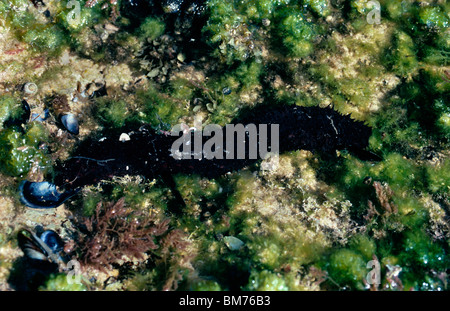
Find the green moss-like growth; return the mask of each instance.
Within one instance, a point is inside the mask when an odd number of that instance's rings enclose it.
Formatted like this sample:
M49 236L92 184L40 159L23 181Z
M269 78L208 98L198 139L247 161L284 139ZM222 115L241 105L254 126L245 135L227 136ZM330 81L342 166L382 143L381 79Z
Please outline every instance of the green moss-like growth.
M192 283L190 290L197 291L220 291L222 290L220 285L216 282L211 280L200 280L193 284Z
M83 205L83 215L90 217L91 216L95 213L96 208L97 204L101 201L102 197L103 196L99 193L93 191L89 191L87 196L83 196L82 207Z
M310 7L313 12L314 12L318 15L324 17L328 16L331 12L330 8L330 4L328 0L304 0L303 3L309 7Z
M450 160L447 158L445 161L437 166L430 166L432 165L427 166L428 186L432 193L440 194L444 195L448 197L450 194L450 174L447 173L450 171Z
M415 273L420 274L419 269L423 269L426 271L436 270L434 271L441 271L446 269L448 263L448 259L445 251L441 244L442 243L432 243L430 238L426 233L421 230L407 232L404 239L403 244L404 251L402 255L404 262L409 262L408 266L415 267L416 271L410 270L410 273Z
M412 11L412 7L413 1L409 0L408 1L398 0L390 0L386 1L380 2L384 9L385 7L387 13L390 18L397 20L401 19L401 18L407 14Z
M47 139L46 132L42 126L33 122L27 128L27 130L24 134L14 129L6 129L0 132L0 162L2 170L5 173L12 176L24 176L29 172L33 165L37 165L36 168L44 169L48 167L49 161L43 151L38 148L39 143Z
M4 123L6 121L13 120L19 118L23 113L22 105L20 103L16 98L9 95L5 95L0 97L0 130L3 129Z
M33 163L36 153L35 149L26 145L26 141L22 134L12 129L1 131L0 136L0 162L2 165L2 169L4 173L14 176L18 176L26 174L30 169Z
M35 121L34 122L28 123L27 126L25 136L26 144L32 146L38 146L40 142L44 142L48 140L49 134L47 129L42 123Z
M263 72L264 68L261 63L259 63L252 61L254 62L245 62L239 65L235 70L229 71L225 74L220 79L214 80L209 83L210 89L215 90L215 99L216 105L213 105L212 109L207 109L210 113L209 118L210 123L224 125L230 122L240 108L246 106L253 106L260 101L261 89L260 78ZM226 95L222 93L224 88L229 88L231 93Z
M123 127L126 121L128 116L130 115L127 102L123 100L115 100L108 98L102 98L97 101L96 112L96 116L101 123L105 126L112 128L118 128Z
M385 61L389 69L396 73L396 74L404 76L408 74L413 72L418 66L418 62L416 58L415 46L412 38L407 34L403 32L396 32L393 37L393 44L389 47L385 57Z
M449 53L450 55L450 37L444 33L437 33L437 38L433 40L430 44L424 47L424 60L426 63L441 66L447 66L450 61Z
M238 3L214 0L208 0L207 4L210 11L210 16L206 25L203 30L204 34L208 34L208 40L211 45L215 47L215 55L230 64L236 61L243 61L252 55L252 31L248 25L249 20L246 15L248 12L251 16L255 16L257 11L254 6L244 7L239 7Z
M421 129L420 124L414 120L408 120L408 112L404 105L405 100L399 100L386 108L381 110L375 117L373 121L375 130L369 142L374 151L385 152L401 150L407 150L412 144L420 146L425 145L426 142L423 136L419 134ZM420 91L415 89L410 89L411 92Z
M64 34L58 26L54 25L42 25L34 29L32 28L26 31L21 38L25 42L30 44L36 51L43 52L57 53L62 49L62 45L66 43Z
M71 284L68 282L68 276L65 274L60 273L62 274L52 274L45 283L45 284L40 287L39 290L42 291L84 291L86 290L86 286L81 283L75 283L75 282Z
M349 244L351 248L361 254L366 261L370 261L376 253L376 245L375 241L368 236L364 235L357 235L351 240Z
M149 41L151 41L157 38L163 34L165 30L165 24L161 20L151 17L147 17L139 27L138 36Z
M290 56L299 58L308 56L313 50L313 45L312 41L317 34L313 24L307 21L306 16L298 11L287 8L277 16L281 19L277 23L277 37L282 39L282 44L286 49Z
M351 0L350 3L351 8L356 11L356 12L365 16L366 15L372 10L373 10L373 5L368 2L369 1L361 0Z
M421 170L411 161L406 159L399 154L392 153L386 157L385 161L377 166L372 168L372 175L379 176L387 181L393 187L403 189L410 189L420 187L422 174Z
M437 28L441 30L444 30L450 26L450 20L448 16L441 7L437 6L425 6L419 10L419 19L420 23L424 24L429 28Z
M444 98L439 98L434 101L434 107L436 111L437 117L436 126L439 132L442 136L445 139L450 140L450 107Z
M187 112L187 101L180 99L178 99L160 91L154 86L150 86L148 90L137 90L137 97L135 102L138 107L136 111L136 117L139 121L149 123L156 129L170 130L173 125L180 123L179 121Z
M307 20L306 14L311 15L311 11L317 16L323 17L330 14L329 2L325 0L315 1L304 1L305 8L301 7L299 3L287 0L283 1L257 0L244 3L240 2L227 2L212 0L208 2L211 14L204 31L208 35L210 43L217 47L216 55L225 60L229 64L239 61L244 61L253 57L260 61L263 56L260 46L268 44L260 41L264 32L268 31L274 34L271 48L288 56L298 58L305 57L312 52L314 39L318 34L315 24Z
M363 281L369 271L366 267L366 262L360 254L351 250L347 249L344 249L337 251L331 255L328 272L329 270L330 276L341 288L350 286L350 288L355 289L361 290L364 288Z
M249 282L245 289L245 290L260 291L288 291L289 289L285 281L282 276L267 270L264 270L259 272L253 271L249 278Z
M107 10L102 10L99 5L91 7L86 6L86 0L77 1L75 2L65 1L51 2L52 9L47 12L52 15L47 19L43 13L34 7L33 3L28 1L17 0L15 1L7 1L10 3L0 7L0 12L7 14L7 20L13 28L18 39L26 43L30 44L34 52L43 53L49 56L55 56L59 54L65 46L72 44L79 45L80 33L87 28L91 28L96 24L108 17Z

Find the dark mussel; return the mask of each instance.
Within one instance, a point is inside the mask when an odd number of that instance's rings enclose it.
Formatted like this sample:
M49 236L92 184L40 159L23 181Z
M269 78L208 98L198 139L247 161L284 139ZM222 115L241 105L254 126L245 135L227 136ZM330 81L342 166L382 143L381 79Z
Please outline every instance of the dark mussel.
M79 126L78 121L74 114L70 113L70 108L68 102L67 96L63 95L57 95L53 100L51 105L54 113L61 123L66 130L70 133L75 135L79 135Z
M68 199L77 193L81 189L70 190L60 193L54 184L47 182L35 182L23 181L20 185L19 189L20 197L21 202L25 205L32 208L54 208L59 206L65 202Z
M40 236L31 231L26 229L21 229L18 234L18 242L19 246L25 254L27 258L38 261L52 262L53 263L58 264L65 261L64 257L62 252L64 247L64 243L57 233L51 230L47 230L43 232Z
M40 235L40 239L56 254L58 254L62 251L64 247L64 243L61 238L55 231L51 230L46 230Z
M34 230L30 230L23 228L17 233L18 245L25 255L18 258L13 264L13 268L8 278L8 282L15 290L22 291L31 291L38 290L48 280L49 276L60 271L64 268L67 261L63 252L59 252L56 250L63 248L61 238L52 238L57 236L56 232L48 230L41 234L44 229L38 225ZM58 241L58 245L56 248L53 241L50 240Z
M61 116L61 122L68 132L72 134L77 135L79 134L79 126L77 118L73 114L69 113Z

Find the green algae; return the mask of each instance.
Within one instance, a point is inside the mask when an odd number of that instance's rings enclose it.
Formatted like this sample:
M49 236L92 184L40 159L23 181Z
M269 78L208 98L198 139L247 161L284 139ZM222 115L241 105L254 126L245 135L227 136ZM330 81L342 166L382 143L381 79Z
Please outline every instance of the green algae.
M312 11L319 15L319 16L324 17L328 16L331 12L331 8L330 4L328 0L306 0L302 2L305 4L303 5L310 7Z
M100 123L106 125L111 128L120 128L124 126L127 118L129 115L128 105L126 101L122 100L111 100L107 98L105 99L100 99L96 102L99 104L95 107L98 109L96 115L98 118Z
M221 291L222 289L218 283L212 280L200 280L195 283L191 285L190 290L197 291Z
M274 33L272 46L280 52L295 57L305 57L312 52L314 36L318 34L313 23L308 22L299 4L294 1L269 1L263 0L253 1L249 4L244 4L238 1L226 2L208 0L208 6L211 10L211 15L204 30L209 35L211 44L218 46L214 54L220 56L230 65L234 60L243 61L252 57L260 59L262 55L260 48L264 43L260 42L261 35L264 31L263 20L267 25L268 31ZM304 6L321 16L325 16L329 13L327 1L305 1ZM258 22L258 26L251 23Z
M317 34L312 24L308 23L304 15L285 8L285 12L281 12L280 15L277 30L276 28L277 37L282 38L282 43L288 54L294 57L304 57L310 54L313 50L312 40Z
M426 171L428 179L428 187L432 193L440 194L448 196L450 193L450 187L449 189L450 182L448 174L448 170L450 169L450 162L447 158L444 162L439 165L435 166L430 165L426 167Z
M362 282L367 274L366 262L360 254L349 249L343 249L337 251L332 254L330 259L329 266L330 275L333 280L339 284L344 284L352 286L356 289L361 290L364 288Z
M250 276L249 283L245 289L245 290L258 291L285 291L289 290L283 277L278 276L274 273L267 270L262 270L264 271L258 272L254 271Z
M32 126L29 131L24 135L22 133L12 129L3 130L0 134L0 160L2 171L7 174L13 176L20 176L24 177L36 163L39 168L44 169L49 165L49 161L43 151L39 150L38 144L43 136L39 132L36 137L36 130Z
M1 0L0 12L6 14L6 20L9 26L13 27L15 34L19 40L30 45L30 50L38 53L42 53L52 57L60 54L63 49L70 45L76 45L81 31L87 28L91 28L101 21L105 19L106 11L96 6L90 8L85 6L87 0L78 1L74 3L70 1L61 1L53 3L52 9L49 13L50 17L44 16L43 12L34 7L31 1L11 1Z
M414 49L414 44L412 38L405 33L399 32L394 34L393 45L389 47L386 57L386 63L388 68L399 75L406 76L417 68L418 63Z
M12 120L20 118L23 112L22 106L18 100L14 97L9 95L5 95L0 98L0 129L3 129L4 123L4 122L8 120Z
M151 17L147 18L146 18L144 22L140 25L138 33L139 37L145 38L149 41L153 40L157 38L163 34L165 29L165 24L161 21L157 19Z
M46 280L45 284L40 287L38 291L84 291L87 289L85 285L81 284L82 283L74 282L70 283L68 280L68 276L63 273L59 273L61 274L53 274Z
M80 1L79 3L75 3L68 1L62 1L62 9L56 17L60 26L74 34L79 33L83 28L90 27L98 23L103 15L102 11L97 8L98 7L89 8L85 6L85 1Z
M425 6L419 10L418 17L420 23L425 25L429 28L438 28L444 30L449 26L450 20L448 16L441 7L437 6Z
M25 42L29 44L39 52L48 51L58 53L62 47L65 42L65 37L61 30L56 26L42 26L35 29L31 29L24 33L21 39Z

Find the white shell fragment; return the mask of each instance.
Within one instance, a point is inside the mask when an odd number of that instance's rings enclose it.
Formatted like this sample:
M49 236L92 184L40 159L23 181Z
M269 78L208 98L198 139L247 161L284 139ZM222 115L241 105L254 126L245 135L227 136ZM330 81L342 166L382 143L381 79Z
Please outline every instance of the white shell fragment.
M233 251L238 250L244 246L244 242L237 238L232 236L226 236L223 238L224 242L229 249Z
M126 133L122 133L119 138L119 141L123 142L128 141L130 140L130 136Z

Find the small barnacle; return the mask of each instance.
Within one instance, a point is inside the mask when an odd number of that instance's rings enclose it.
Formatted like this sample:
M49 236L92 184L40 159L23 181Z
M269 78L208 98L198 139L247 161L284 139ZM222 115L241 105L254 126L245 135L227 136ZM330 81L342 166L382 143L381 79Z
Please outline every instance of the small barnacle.
M37 85L36 84L31 82L26 82L23 87L23 91L26 97L27 96L31 96L37 93L38 89Z

